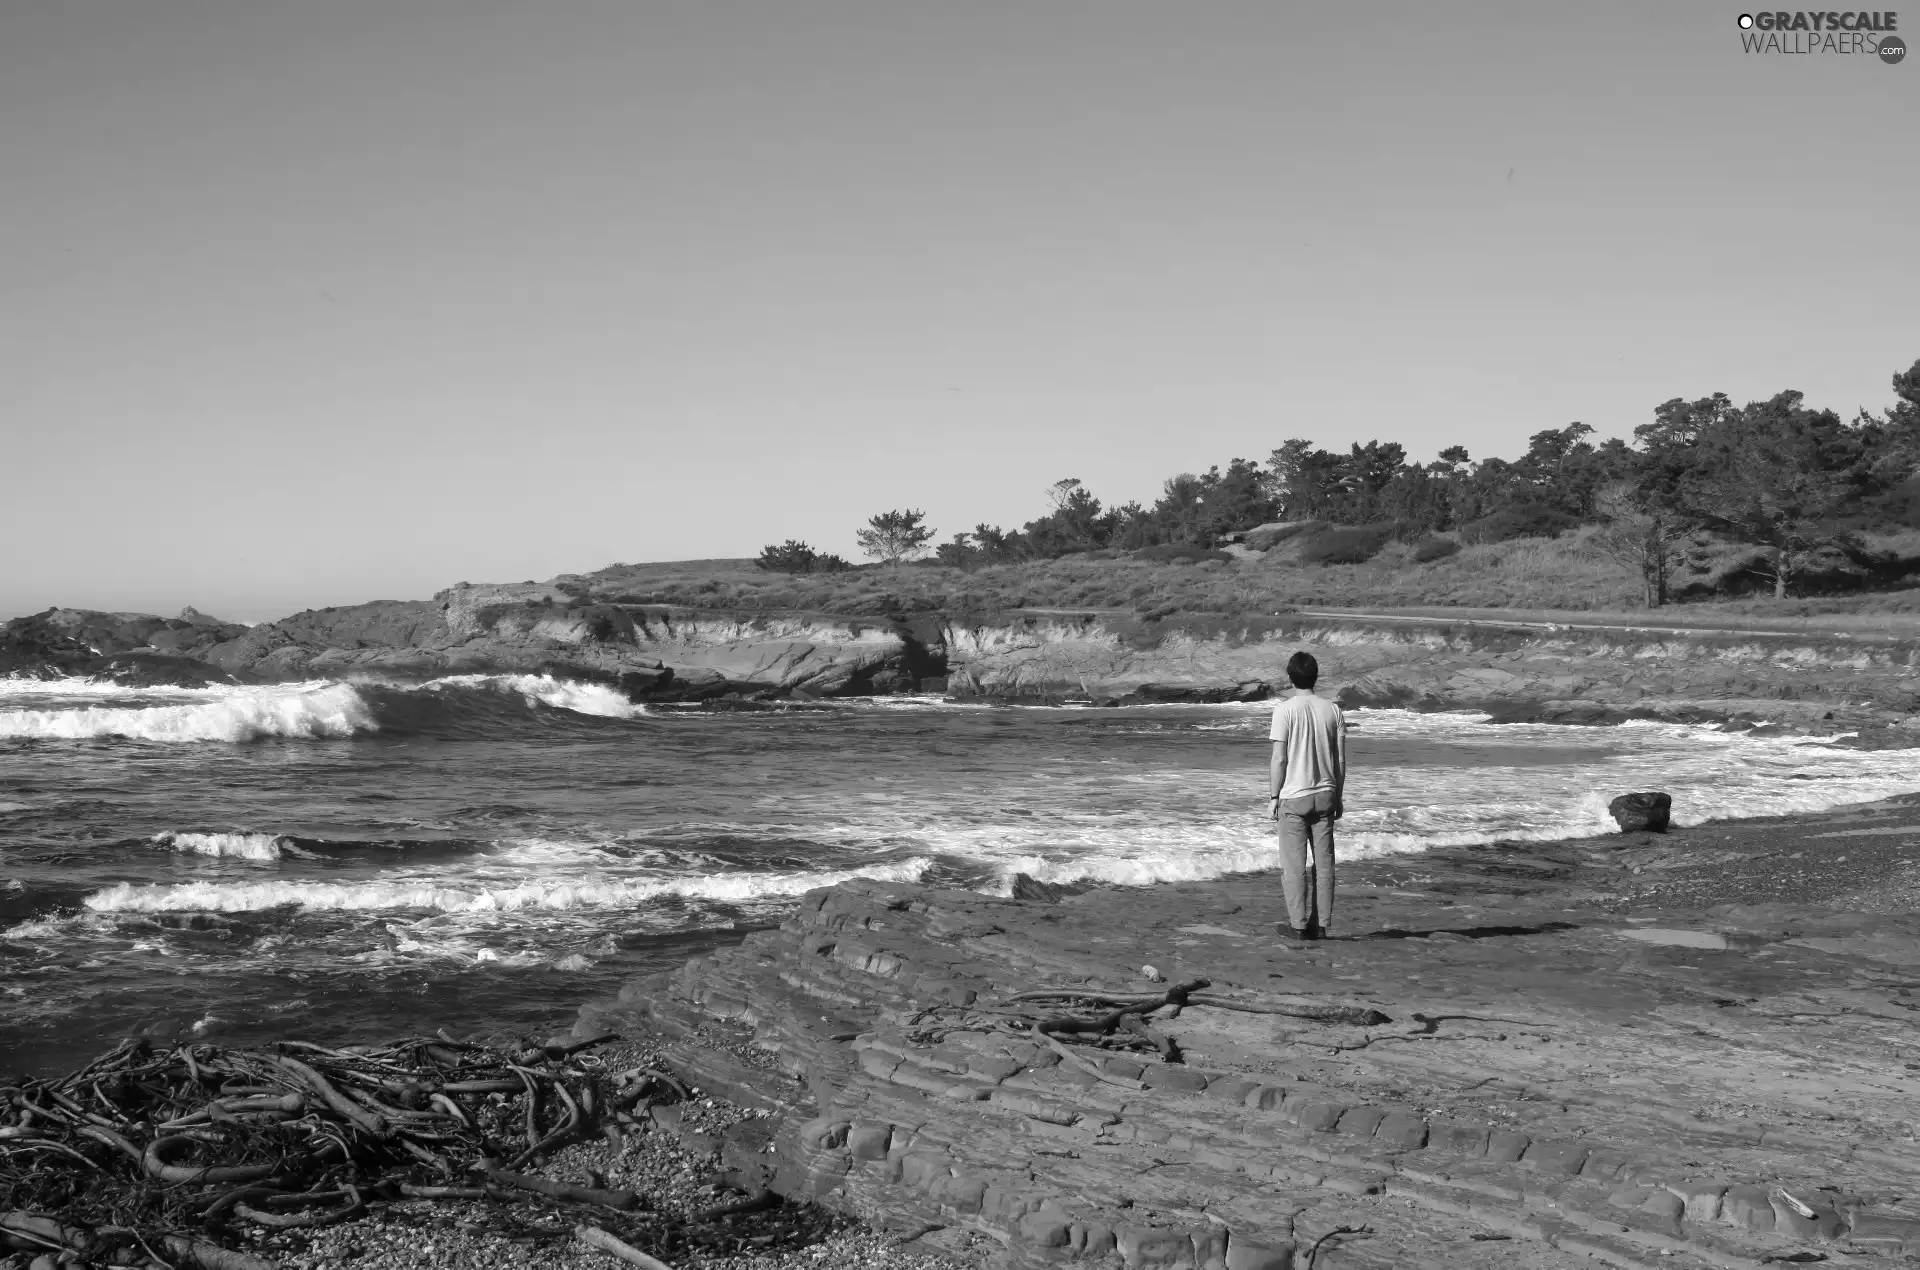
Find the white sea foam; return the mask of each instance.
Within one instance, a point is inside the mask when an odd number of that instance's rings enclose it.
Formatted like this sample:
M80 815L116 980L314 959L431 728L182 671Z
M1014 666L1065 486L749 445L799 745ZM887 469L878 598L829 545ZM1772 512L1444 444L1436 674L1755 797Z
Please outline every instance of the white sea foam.
M631 701L619 690L605 685L557 679L549 675L493 675L473 674L444 677L430 681L421 687L429 692L451 687L482 688L521 696L530 704L539 704L583 714L615 718L633 718L646 714L644 707Z
M291 848L282 836L263 833L217 833L163 832L152 839L157 844L167 846L179 852L223 858L233 858L264 862L279 861ZM305 854L294 849L293 854Z
M84 906L96 912L249 912L290 904L313 910L375 910L425 908L454 913L625 908L668 897L741 902L799 895L810 889L859 878L898 881L918 880L930 863L923 859L854 870L782 873L750 872L671 878L622 878L590 877L530 880L507 886L481 886L431 878L361 882L273 881L242 883L119 884L86 897Z
M83 679L46 680L0 679L0 700L42 701L65 708L0 709L0 739L84 739L112 737L165 742L245 742L267 737L341 738L380 730L373 710L354 683L323 681L265 686L218 685L201 688L135 688ZM646 712L614 688L542 675L466 675L441 678L413 688L382 684L395 691L439 693L449 688L480 688L518 696L528 703L598 717L634 718ZM81 704L101 698L126 704L106 705Z
M318 686L292 685L222 689L217 697L191 704L138 707L87 707L75 709L0 711L0 739L81 739L115 737L163 742L248 741L266 737L323 738L349 736L377 728L365 701L351 685L336 683Z
M107 680L72 677L49 679L8 676L0 679L0 700L12 699L123 697L168 698L197 698L222 695L235 689L230 685L214 685L203 687L157 686L149 687L134 687Z
M1616 832L1607 804L1612 797L1637 790L1666 790L1673 795L1675 824L1814 812L1920 790L1920 750L1857 751L1818 738L1753 736L1693 725L1649 723L1627 728L1489 724L1480 718L1356 711L1355 761L1347 789L1348 812L1337 830L1342 858L1355 859L1498 841L1554 841ZM1023 771L976 770L955 787L860 798L857 816L845 790L790 792L779 799L783 814L816 821L806 836L845 844L866 837L970 862L1007 882L1018 871L1048 881L1094 880L1130 885L1201 879L1275 867L1274 824L1265 814L1263 746L1252 746L1245 766L1210 770L1179 766L1142 770L1080 763ZM1366 746L1378 742L1378 761L1367 762Z

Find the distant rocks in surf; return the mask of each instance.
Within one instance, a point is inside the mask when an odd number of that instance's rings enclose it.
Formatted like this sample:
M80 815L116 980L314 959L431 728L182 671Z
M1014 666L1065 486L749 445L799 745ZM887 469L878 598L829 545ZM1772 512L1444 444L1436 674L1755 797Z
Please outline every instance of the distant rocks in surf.
M1609 802L1608 810L1623 832L1647 831L1664 833L1669 827L1672 797L1666 792L1637 792L1616 797Z
M0 624L0 677L103 679L130 687L194 687L242 681L243 677L208 664L197 655L247 631L246 626L218 621L188 607L179 618L168 619L152 615L54 608Z
M1259 679L1230 685L1181 683L1143 683L1115 700L1118 705L1183 703L1201 704L1215 704L1231 702L1253 702L1267 699L1272 691L1269 684Z
M516 674L546 675L618 689L634 702L764 702L944 690L947 662L944 621L937 615L901 612L870 616L689 610L595 598L570 585L527 583L493 586L463 584L423 601L388 601L310 610L251 627L218 621L190 609L177 618L71 609L52 610L0 626L0 676L112 678L133 685L275 682L367 676L422 681L461 675Z

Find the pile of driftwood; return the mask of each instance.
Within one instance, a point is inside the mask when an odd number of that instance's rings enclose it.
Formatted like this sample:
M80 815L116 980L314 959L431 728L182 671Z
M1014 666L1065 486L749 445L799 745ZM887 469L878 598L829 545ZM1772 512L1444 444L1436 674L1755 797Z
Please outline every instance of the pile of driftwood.
M508 1050L454 1040L444 1034L382 1047L335 1049L291 1041L255 1050L196 1045L160 1050L133 1039L67 1077L0 1086L0 1248L49 1255L69 1264L203 1267L207 1270L265 1270L271 1263L236 1248L240 1233L288 1232L350 1220L374 1205L400 1200L475 1200L534 1205L527 1231L555 1239L577 1234L645 1266L650 1259L598 1226L660 1251L739 1242L740 1231L702 1232L692 1227L772 1203L764 1194L689 1218L656 1213L633 1191L561 1183L520 1171L563 1145L599 1134L618 1144L622 1127L639 1123L651 1104L681 1101L689 1092L669 1074L642 1067L615 1073L585 1051L615 1038ZM804 1233L780 1227L753 1244Z

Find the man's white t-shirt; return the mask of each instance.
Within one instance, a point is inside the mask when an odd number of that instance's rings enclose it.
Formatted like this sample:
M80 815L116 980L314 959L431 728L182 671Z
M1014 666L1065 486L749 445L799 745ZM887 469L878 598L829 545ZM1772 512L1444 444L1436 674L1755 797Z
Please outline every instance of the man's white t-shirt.
M1278 704L1274 709L1269 739L1285 745L1285 777L1279 796L1282 800L1338 791L1344 775L1346 730L1343 713L1336 704L1303 689Z

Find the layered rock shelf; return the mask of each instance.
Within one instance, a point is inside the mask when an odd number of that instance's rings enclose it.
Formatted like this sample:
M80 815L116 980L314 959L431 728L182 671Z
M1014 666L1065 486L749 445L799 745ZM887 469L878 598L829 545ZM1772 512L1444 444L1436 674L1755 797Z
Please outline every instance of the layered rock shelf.
M670 1063L701 1090L775 1112L720 1141L703 1141L741 1181L846 1209L975 1265L1286 1270L1290 1267L1749 1266L1778 1260L1897 1265L1920 1256L1920 916L1920 811L1881 805L1813 823L1718 826L1552 845L1459 849L1347 866L1334 941L1282 943L1277 877L1063 894L1022 886L1026 900L896 884L852 883L810 893L782 926L582 1009L577 1034L652 1029L671 1037ZM1064 1043L1027 1027L1069 1004L1018 998L1041 988L1127 996L1165 990L1141 972L1149 964L1167 982L1211 981L1185 1009L1148 1018L1182 1062L1124 1031L1126 1049ZM1769 904L1786 862L1817 833L1875 847L1871 900L1839 894L1829 875ZM1677 902L1695 883L1747 901L1700 907ZM1313 1021L1331 1005L1375 1024Z

